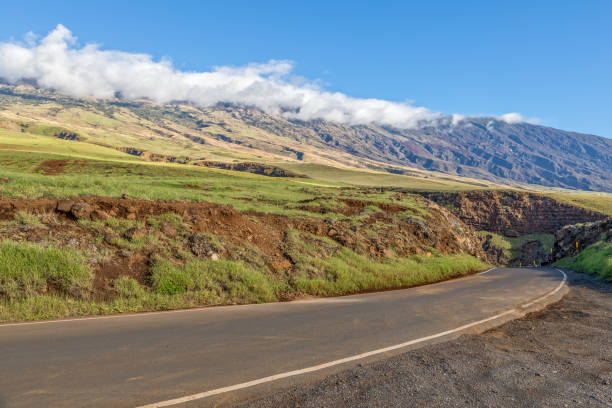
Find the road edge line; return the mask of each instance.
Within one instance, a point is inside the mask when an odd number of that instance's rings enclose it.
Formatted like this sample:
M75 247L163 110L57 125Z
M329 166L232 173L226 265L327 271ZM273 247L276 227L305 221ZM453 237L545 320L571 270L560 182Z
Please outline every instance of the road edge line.
M493 267L485 271L478 273L478 275L482 275L486 274L491 271L497 269L497 267Z
M463 325L453 329L390 346L362 353L321 364L277 374L233 385L172 399L139 406L136 408L161 408L189 402L229 392L251 387L262 384L282 379L310 373L346 363L381 354L450 335L503 317L514 313L520 316L525 315L525 310L531 306L544 300L560 291L565 285L567 281L567 276L565 272L557 268L553 268L563 275L561 283L553 290L535 300L484 319Z

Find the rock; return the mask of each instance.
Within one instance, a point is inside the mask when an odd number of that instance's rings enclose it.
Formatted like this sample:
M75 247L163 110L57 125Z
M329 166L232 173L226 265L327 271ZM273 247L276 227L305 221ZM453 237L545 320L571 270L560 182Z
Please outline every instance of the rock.
M134 227L125 231L125 233L123 234L125 238L130 240L131 241L147 236L147 230L144 228L138 227Z
M202 234L197 233L190 236L188 240L189 247L193 254L199 257L203 257L206 256L211 257L211 255L217 253L219 249L209 236Z
M85 219L89 219L93 209L90 205L84 202L78 202L72 206L70 210L70 214L76 219L78 220Z
M330 229L328 232L328 236L333 237L337 235L339 233L334 229Z
M108 215L105 211L99 210L94 210L92 214L91 213L91 218L94 220L99 220L103 221L107 220L111 218L109 214Z
M551 258L552 262L566 256L574 256L581 252L585 248L601 239L605 241L612 241L612 216L606 219L589 223L573 225L569 225L556 232L555 236L556 240Z
M136 214L134 213L129 213L126 215L126 219L133 220L137 219L136 218Z
M160 225L160 231L167 236L171 238L175 237L178 233L178 231L176 227L170 223L166 222L165 222Z
M210 259L214 261L215 261L219 259L219 255L217 253L213 253L210 255Z
M75 203L73 200L59 200L56 208L58 212L69 213L72 207Z

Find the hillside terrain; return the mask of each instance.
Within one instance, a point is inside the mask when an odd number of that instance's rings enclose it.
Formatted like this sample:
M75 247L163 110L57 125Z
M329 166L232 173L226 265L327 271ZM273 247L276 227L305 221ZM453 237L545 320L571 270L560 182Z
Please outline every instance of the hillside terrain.
M161 106L145 101L75 99L26 86L0 86L0 321L25 320L132 311L161 310L207 305L279 301L311 296L328 296L412 286L456 277L504 264L540 264L548 259L556 231L563 226L599 220L612 213L611 193L546 188L542 185L515 184L513 172L483 175L484 167L475 166L473 176L450 165L456 159L426 163L403 156L417 137L409 140L408 133L374 127L345 127L323 122L297 123L253 109L222 105L203 109L184 104ZM584 136L585 143L602 153L581 171L592 171L588 188L606 189L607 141ZM563 184L556 169L550 182Z
M28 86L0 85L0 129L48 135L70 140L86 141L116 148L148 160L193 163L200 161L230 161L280 162L280 168L285 165L314 164L369 169L415 177L426 177L486 187L497 184L532 185L612 192L612 140L525 123L509 123L492 118L468 118L453 124L443 120L412 129L398 129L373 125L347 126L320 120L304 122L267 114L255 108L220 104L205 109L186 104L159 105L145 101L76 99Z

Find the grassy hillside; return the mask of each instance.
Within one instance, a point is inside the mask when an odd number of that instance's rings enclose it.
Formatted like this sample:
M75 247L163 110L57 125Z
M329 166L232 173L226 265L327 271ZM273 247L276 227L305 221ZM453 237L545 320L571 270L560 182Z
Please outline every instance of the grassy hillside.
M479 238L453 215L410 191L457 191L510 187L506 185L398 166L384 172L386 165L310 145L297 134L279 135L275 123L254 127L231 111L190 111L191 107L152 107L147 102L116 105L36 95L30 100L0 93L0 256L0 321L48 318L90 314L169 309L192 306L289 300L305 295L327 296L416 285L474 272L486 268ZM306 177L275 177L192 165L200 160L253 161L284 169ZM608 212L611 195L546 190L553 198ZM73 198L87 214L57 210L57 199ZM157 153L158 157L128 154L117 149L126 147ZM510 253L532 236L508 242ZM182 164L165 161L170 157L181 157Z
M347 177L341 182L311 178L281 178L181 164L146 161L111 148L83 141L59 139L53 136L4 129L0 131L0 233L0 287L0 321L23 320L130 311L161 310L202 305L243 303L287 300L305 295L330 296L369 290L403 287L445 279L485 269L487 265L470 254L478 254L477 241L458 226L450 228L449 213L442 213L419 196L348 184L364 177L390 177L382 173L341 170ZM92 196L116 197L99 205L94 218L79 219L56 210L56 199ZM429 182L397 175L408 184ZM199 203L200 207L181 207L187 203ZM415 235L414 229L428 238ZM435 237L447 237L438 243Z
M595 192L579 191L548 192L544 190L543 194L552 198L558 201L568 203L575 206L581 207L604 214L612 216L612 194L608 193Z
M160 105L146 101L104 100L69 98L56 93L24 86L0 85L0 128L21 132L78 140L118 148L136 148L143 152L178 157L187 162L202 160L231 162L236 161L280 162L290 165L304 163L329 166L357 168L441 181L442 187L451 184L467 185L472 187L501 187L502 183L520 187L529 184L608 191L612 188L608 175L612 169L612 143L607 139L522 123L512 124L490 118L470 118L456 125L442 124L412 129L395 129L377 125L347 126L319 120L302 122L264 113L257 109L224 104L203 108L181 103ZM416 182L399 178L383 179L384 185L405 186ZM320 172L315 167L306 170Z

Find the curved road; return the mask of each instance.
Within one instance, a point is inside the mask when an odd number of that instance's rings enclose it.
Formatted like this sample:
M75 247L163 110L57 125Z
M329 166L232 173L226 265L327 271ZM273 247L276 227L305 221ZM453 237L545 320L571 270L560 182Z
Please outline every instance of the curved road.
M483 274L416 288L334 298L270 304L220 307L167 312L0 325L0 407L89 407L173 406L191 400L190 406L205 406L276 389L289 381L300 381L315 373L322 375L333 369L337 370L370 358L381 357L429 342L443 340L469 330L477 330L516 317L538 303L548 301L561 294L564 280L563 272L550 268L526 269L499 268Z

